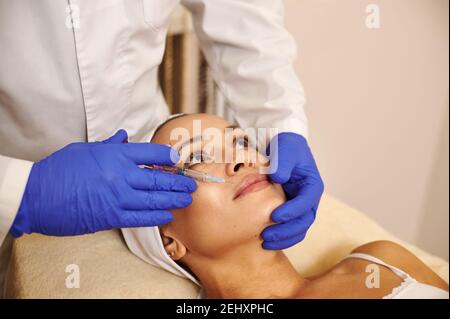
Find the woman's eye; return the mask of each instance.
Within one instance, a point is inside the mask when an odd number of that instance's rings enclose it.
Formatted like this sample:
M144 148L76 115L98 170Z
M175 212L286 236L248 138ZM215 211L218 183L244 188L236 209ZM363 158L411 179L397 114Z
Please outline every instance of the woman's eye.
M235 143L236 144L236 148L240 148L240 149L244 148L248 148L249 146L249 142L247 138L245 137L241 137L237 138L237 139Z
M247 145L246 141L243 139L238 139L237 144L237 146L242 147L246 147Z
M201 163L208 159L209 157L208 155L202 152L195 152L190 155L189 160L187 163L188 164L192 164Z

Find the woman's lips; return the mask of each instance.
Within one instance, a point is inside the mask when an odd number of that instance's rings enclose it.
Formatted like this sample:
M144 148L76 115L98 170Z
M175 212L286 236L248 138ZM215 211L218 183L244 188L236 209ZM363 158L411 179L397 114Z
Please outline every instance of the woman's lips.
M253 173L255 174L251 174L247 175L239 185L233 199L234 200L247 194L253 192L260 190L270 185L270 183L267 177L267 175L257 174L259 173Z

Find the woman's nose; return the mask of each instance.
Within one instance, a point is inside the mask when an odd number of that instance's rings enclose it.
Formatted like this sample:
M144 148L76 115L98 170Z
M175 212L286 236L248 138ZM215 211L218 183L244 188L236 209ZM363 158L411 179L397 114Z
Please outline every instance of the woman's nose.
M236 175L239 171L240 170L244 168L254 167L256 163L248 162L241 161L239 162L230 163L226 164L226 175L228 176L232 176Z

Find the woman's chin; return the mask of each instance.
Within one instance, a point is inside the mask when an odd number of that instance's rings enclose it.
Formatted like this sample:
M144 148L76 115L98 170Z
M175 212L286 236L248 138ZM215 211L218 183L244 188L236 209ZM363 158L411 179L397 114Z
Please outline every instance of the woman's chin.
M273 184L268 187L255 192L249 193L242 197L239 204L241 211L247 211L253 214L257 214L266 225L272 224L271 217L272 211L278 207L286 201L286 198L281 186Z

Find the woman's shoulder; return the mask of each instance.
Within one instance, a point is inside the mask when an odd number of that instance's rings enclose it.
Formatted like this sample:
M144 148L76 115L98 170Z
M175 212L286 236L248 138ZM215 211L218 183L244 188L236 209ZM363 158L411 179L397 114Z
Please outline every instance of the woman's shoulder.
M394 242L385 240L381 240L368 243L358 247L351 252L354 253L361 253L373 256L392 266L393 266L403 271L419 282L434 286L448 291L448 284L443 280L431 269L416 256L406 248Z

